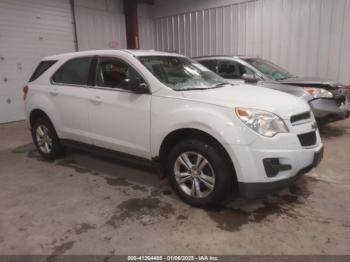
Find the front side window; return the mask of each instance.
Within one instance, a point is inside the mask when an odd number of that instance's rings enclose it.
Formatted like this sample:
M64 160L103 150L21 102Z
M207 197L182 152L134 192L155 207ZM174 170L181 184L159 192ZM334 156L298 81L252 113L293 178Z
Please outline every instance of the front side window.
M101 87L118 88L123 88L124 82L130 80L135 81L139 83L144 83L143 79L138 72L125 62L121 60L116 58L106 57L99 58L99 62L97 67L97 71L96 84Z
M226 81L202 65L183 57L167 56L140 56L138 58L143 65L161 82L165 85L177 91L201 89L215 88L227 83Z
M52 80L56 83L66 84L81 85L87 85L88 83L90 68L91 63L93 58L91 57L81 57L83 58L78 58L72 59L68 61L53 75Z
M217 73L217 60L199 60L201 61L197 61L212 71L216 73Z
M239 64L237 62L226 60L221 60L220 62L219 60L218 70L218 74L224 78L233 79L239 79L242 77L243 73L244 72L241 72Z
M254 67L269 78L276 81L283 80L290 78L291 78L295 77L284 69L272 63L262 59L258 58L246 58L248 59L244 59L247 63Z
M229 79L242 79L243 75L246 74L254 74L254 72L243 65L237 62L228 60L221 60L219 61L218 70L218 74L224 78Z

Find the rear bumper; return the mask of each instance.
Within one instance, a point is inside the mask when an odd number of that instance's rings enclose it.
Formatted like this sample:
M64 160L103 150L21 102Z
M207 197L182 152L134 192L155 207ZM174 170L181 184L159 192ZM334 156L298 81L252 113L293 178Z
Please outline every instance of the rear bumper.
M305 174L309 172L313 168L315 167L322 161L324 148L323 145L320 150L315 153L313 163L299 170L297 174L292 177L287 178L282 180L272 182L260 183L245 183L239 182L238 184L240 196L250 199L260 197L273 192L289 186L293 184L300 178Z

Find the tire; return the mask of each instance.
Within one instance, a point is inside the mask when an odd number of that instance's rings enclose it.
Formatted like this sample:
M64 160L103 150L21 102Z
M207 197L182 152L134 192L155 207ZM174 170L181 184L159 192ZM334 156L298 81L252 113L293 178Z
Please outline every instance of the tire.
M231 174L229 166L219 149L207 142L195 139L186 139L176 144L170 152L166 165L166 171L170 184L179 197L185 202L193 206L205 208L216 206L223 202L228 195L234 191L234 183L233 174ZM201 160L197 166L196 163L200 158ZM190 163L192 165L191 169L188 168ZM190 178L187 177L190 173Z
M63 153L63 147L61 144L54 127L50 121L46 118L40 117L35 122L32 128L32 135L33 141L38 151L43 158L49 160L53 160L59 156Z

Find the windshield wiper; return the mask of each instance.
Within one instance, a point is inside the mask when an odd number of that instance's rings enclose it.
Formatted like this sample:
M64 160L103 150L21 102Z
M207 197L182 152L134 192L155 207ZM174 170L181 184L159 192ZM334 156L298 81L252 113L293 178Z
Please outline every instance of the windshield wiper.
M197 88L193 88L179 89L175 89L173 90L180 91L184 91L199 90L206 90L210 89L219 88L226 85L233 85L230 83L226 82L224 83L220 83L213 86L207 87Z
M214 85L214 86L202 88L193 88L179 89L176 91L184 91L199 90L205 90L217 88L221 87L225 85L230 85L230 83L221 83Z
M277 78L276 81L287 80L287 79L296 78L296 76L290 75L291 76L280 77L282 78Z
M213 86L210 88L218 88L226 85L230 85L230 83L226 82L222 82L224 83L220 83Z
M212 87L207 87L209 88L193 88L179 89L176 91L184 91L199 90L203 90L212 89Z

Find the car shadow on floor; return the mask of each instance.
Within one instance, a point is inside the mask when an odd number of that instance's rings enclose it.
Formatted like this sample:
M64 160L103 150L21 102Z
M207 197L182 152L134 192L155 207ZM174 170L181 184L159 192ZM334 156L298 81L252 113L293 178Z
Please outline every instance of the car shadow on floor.
M169 202L177 201L181 201L172 191L166 178L160 175L157 170L149 166L140 165L136 163L118 159L102 157L98 155L74 149L67 149L65 155L61 158L54 161L46 161L42 159L32 143L19 146L11 152L15 154L23 154L27 158L48 162L50 164L72 169L75 173L79 174L103 177L108 185L119 187L123 190L130 188L132 190L138 190L149 193L150 197L166 195ZM205 210L210 218L217 224L217 227L227 231L235 231L240 229L244 225L248 223L258 223L264 220L271 215L278 216L287 216L295 219L297 215L294 211L294 208L299 205L303 205L311 193L309 185L315 182L309 178L304 178L299 180L296 184L279 192L272 193L262 198L250 200L240 198L236 199L230 199L223 205L218 207ZM186 220L186 215L178 215L179 219ZM159 200L164 201L161 196Z
M322 126L319 131L320 131L321 138L327 139L331 139L336 138L342 136L346 134L350 134L350 127L342 125L343 126L329 124L329 125Z
M102 156L96 153L89 152L71 148L66 148L64 155L54 161L49 161L42 158L36 149L33 143L29 143L13 149L11 153L19 154L23 154L28 158L50 163L50 164L72 169L73 173L84 174L103 177L109 185L116 186L118 185L137 184L152 188L159 188L160 186L164 190L170 190L169 186L165 186L167 182L157 169L156 167L142 163L132 159L123 159L111 156Z

